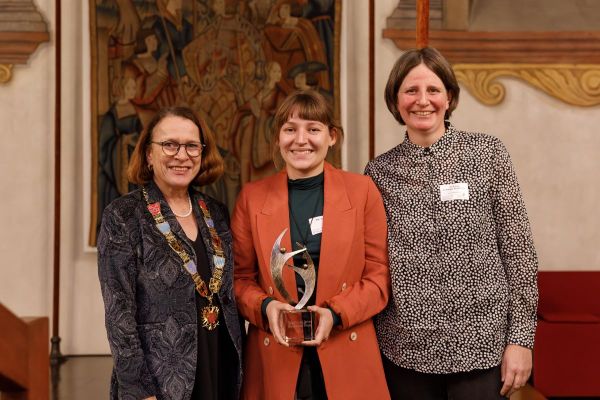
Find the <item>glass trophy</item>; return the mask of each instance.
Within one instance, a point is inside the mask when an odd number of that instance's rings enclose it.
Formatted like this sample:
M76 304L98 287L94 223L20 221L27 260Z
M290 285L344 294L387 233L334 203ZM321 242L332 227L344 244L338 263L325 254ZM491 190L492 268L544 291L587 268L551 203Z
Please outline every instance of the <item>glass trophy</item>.
M314 265L306 248L290 252L286 252L281 246L281 240L287 231L287 227L281 233L275 241L272 250L270 264L272 278L278 291L288 303L294 306L294 310L283 310L280 314L279 323L281 331L286 342L291 345L298 345L302 342L314 339L318 321L318 315L314 312L308 310L304 307L314 292L316 280L316 275ZM284 267L292 268L304 281L305 290L300 300L296 303L287 291L284 285L282 275ZM287 263L293 256L302 253L305 263L301 266L296 266Z

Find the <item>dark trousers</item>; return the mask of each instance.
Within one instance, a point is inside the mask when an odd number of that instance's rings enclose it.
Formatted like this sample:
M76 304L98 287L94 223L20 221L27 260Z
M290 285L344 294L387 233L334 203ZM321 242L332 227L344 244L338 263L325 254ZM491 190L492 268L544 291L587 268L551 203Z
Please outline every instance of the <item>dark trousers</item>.
M299 373L296 389L295 400L327 400L325 385L321 367L317 352L315 347L305 347Z
M503 400L507 398L499 394L502 387L500 366L484 370L475 370L466 372L443 374L437 374L423 373L397 366L383 355L382 356L384 369L390 394L393 400Z

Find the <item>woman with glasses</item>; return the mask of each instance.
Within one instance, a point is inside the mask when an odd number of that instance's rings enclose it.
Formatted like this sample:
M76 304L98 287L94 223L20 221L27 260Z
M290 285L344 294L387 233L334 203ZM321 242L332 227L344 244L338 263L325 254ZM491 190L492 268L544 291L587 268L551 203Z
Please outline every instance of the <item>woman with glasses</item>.
M238 317L232 284L233 277L232 243L227 209L224 205L200 192L199 187L213 182L223 173L223 163L212 135L189 108L173 107L160 110L151 121L137 143L128 172L129 180L140 188L114 201L105 209L98 241L99 276L105 305L105 321L114 364L111 382L111 398L160 399L237 399L241 385L241 357L242 327Z

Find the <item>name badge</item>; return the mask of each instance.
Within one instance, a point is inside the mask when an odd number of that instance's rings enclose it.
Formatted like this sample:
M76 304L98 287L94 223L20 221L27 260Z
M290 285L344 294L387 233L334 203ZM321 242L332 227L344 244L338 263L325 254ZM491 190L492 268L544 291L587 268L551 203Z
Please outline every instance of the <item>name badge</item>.
M440 201L465 200L469 200L469 192L468 183L456 183L450 184L440 185Z
M309 224L311 229L311 233L312 235L316 235L322 233L323 220L323 216L318 216L313 218L309 218Z

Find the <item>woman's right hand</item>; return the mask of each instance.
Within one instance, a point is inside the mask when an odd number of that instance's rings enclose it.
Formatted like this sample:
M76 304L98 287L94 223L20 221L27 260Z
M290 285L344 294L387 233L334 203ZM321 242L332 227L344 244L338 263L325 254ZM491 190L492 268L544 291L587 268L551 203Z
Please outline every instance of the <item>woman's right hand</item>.
M273 300L268 303L266 310L266 313L269 325L270 330L277 342L282 345L289 347L289 344L284 340L283 335L279 327L279 323L280 313L283 310L293 310L294 308L289 304L281 302L276 300Z

